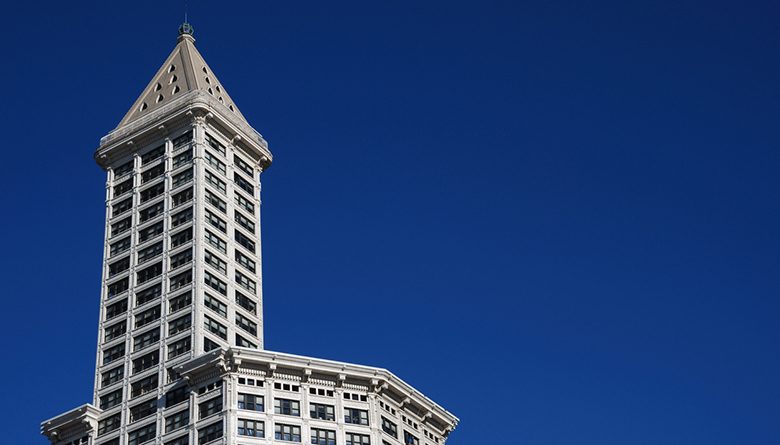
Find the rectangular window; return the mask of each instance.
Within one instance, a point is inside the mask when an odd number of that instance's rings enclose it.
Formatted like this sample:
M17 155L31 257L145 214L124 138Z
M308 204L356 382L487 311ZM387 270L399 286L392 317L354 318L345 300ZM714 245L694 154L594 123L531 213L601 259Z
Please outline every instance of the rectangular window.
M239 212L234 209L234 218L237 223L241 226L254 234L255 226L254 222Z
M240 393L238 395L238 408L241 409L262 412L264 412L264 397L260 395Z
M188 249L172 256L171 255L170 262L170 269L171 271L179 268L187 264L191 263L193 254L192 249Z
M404 431L404 444L411 445L420 445L419 438L413 435L409 432L405 430Z
M256 437L262 438L265 436L264 429L264 423L263 421L244 419L238 419L237 423L238 425L237 432L239 436L243 436Z
M221 338L227 340L227 328L215 320L207 316L204 316L204 325L207 330L215 334Z
M132 190L134 183L132 178L131 178L119 184L118 184L113 187L114 197L115 198L119 197Z
M214 137L208 134L206 134L205 138L207 143L210 147L214 149L223 156L227 155L226 154L225 146L217 141Z
M192 282L192 269L184 272L170 278L170 290L173 291L180 289L186 286Z
M235 281L242 287L253 294L256 294L256 283L245 275L238 271L235 271Z
M207 443L211 442L223 436L223 427L222 420L218 422L198 430L198 445L203 445Z
M147 207L140 211L139 216L141 224L142 223L146 222L164 213L164 201L160 201Z
M294 442L301 442L301 431L299 426L280 424L278 423L274 425L275 431L275 440L278 440Z
M131 237L128 237L110 244L110 256L114 256L124 252L130 249L131 243Z
M112 319L126 312L128 307L128 302L126 298L124 300L114 303L106 307L106 320Z
M178 429L186 426L189 422L189 410L184 410L166 417L165 420L165 432L168 433L174 431Z
M224 318L227 318L227 306L223 303L217 298L207 293L204 296L204 305Z
M156 390L158 387L158 374L154 374L132 383L131 384L131 397L136 397L144 395Z
M255 253L255 242L237 230L234 230L234 236L235 240L242 246L253 253Z
M257 345L249 341L241 336L237 334L235 335L236 345L237 346L241 347L257 349Z
M185 229L172 235L171 236L171 247L174 248L178 247L188 242L192 239L192 228L188 228L190 229Z
M193 216L193 211L191 207L176 214L171 217L171 222L173 229L188 222L192 220Z
M111 225L111 236L113 237L118 235L124 233L129 230L132 226L131 218L129 217L112 224Z
M173 145L174 149L182 147L192 141L192 131L189 131L185 133L178 137L173 140Z
M172 177L172 187L175 188L179 186L192 181L193 177L193 169L190 168L182 172L178 173Z
M132 208L132 196L112 206L112 217L115 217L124 213L128 211Z
M333 430L327 430L315 428L311 428L311 444L316 445L336 445L336 432Z
M125 353L125 345L126 344L122 343L107 349L103 351L103 365L106 365L115 361L123 357Z
M154 440L156 435L156 423L152 423L150 424L128 433L128 445L139 445Z
M165 184L161 182L155 185L141 191L140 194L140 202L143 203L147 202L161 195L165 192Z
M104 410L120 405L122 401L122 390L121 388L106 394L100 397L99 407Z
M227 233L227 229L226 222L208 210L206 210L205 213L206 221L211 225L223 233Z
M370 445L370 436L368 435L352 433L345 433L346 441L346 445Z
M106 387L111 385L122 380L124 376L124 366L120 366L101 373L101 387Z
M152 323L160 318L161 309L159 305L139 313L135 317L135 327L137 328Z
M223 213L226 213L226 203L216 195L206 189L205 194L206 202L213 206L219 210Z
M185 386L181 386L181 387L171 390L165 394L165 404L166 408L174 406L186 400L188 400L189 396L188 388Z
M227 284L209 272L204 270L204 281L206 285L217 291L221 294L225 296L227 295Z
M159 164L147 170L143 171L141 175L142 179L141 184L145 184L157 178L161 177L164 173L165 169L165 165L163 163L159 163Z
M159 351L154 351L154 352L147 354L132 361L133 373L138 373L151 368L155 366L159 363Z
M160 338L160 328L155 328L155 329L148 331L134 337L133 341L133 345L134 351L138 351L158 342Z
M163 251L163 247L162 240L150 246L145 248L138 251L138 265L142 264L160 255Z
M254 173L253 169L250 164L244 161L239 157L235 155L234 154L233 158L235 166L239 168L242 171L251 177L254 177Z
M333 405L329 405L313 403L310 403L310 414L311 418L315 419L319 419L331 421L335 421L335 409Z
M208 230L205 230L205 236L206 240L209 244L217 249L223 253L227 253L227 246L226 242L219 237Z
M143 229L139 230L139 241L143 243L144 242L151 239L156 237L163 233L164 229L162 220L159 222L154 224L150 226Z
M136 292L136 306L140 306L144 304L154 300L160 296L162 292L162 284L157 284L152 286Z
M220 179L213 173L206 169L204 175L206 182L213 186L220 192L223 194L226 194L226 183Z
M165 442L164 445L189 445L189 437L188 435L184 435L175 439ZM100 444L103 445L110 445L108 444Z
M109 278L124 271L128 270L130 265L130 261L129 257L122 259L110 264L109 265Z
M226 262L221 259L216 255L205 249L204 258L206 263L212 266L223 274L227 274L227 266Z
M255 210L254 204L240 194L235 194L235 200L236 204L254 216L254 208Z
M182 166L189 164L192 159L192 150L188 150L178 154L173 157L173 168L175 169Z
M191 304L191 290L189 292L179 295L170 299L169 306L169 313L174 313L185 308L189 307ZM190 276L190 282L191 280L191 274Z
M108 285L107 288L108 298L110 299L121 294L127 290L129 286L129 279L130 278L126 277Z
M237 186L251 195L255 194L254 193L254 188L251 182L248 181L241 176L236 172L234 172L234 181Z
M246 331L254 336L258 335L257 334L257 324L253 322L247 318L237 313L236 316L236 322L237 326Z
M204 153L204 158L210 166L214 167L217 170L224 175L226 174L226 169L225 164L218 160L216 156L209 151L207 149Z
M156 413L157 404L157 400L151 400L134 406L130 408L130 422L134 422L150 416Z
M168 345L168 358L171 359L180 356L185 353L191 350L191 340L190 336Z
M165 146L161 145L141 156L141 161L142 165L145 165L152 161L160 158L164 155L165 151Z
M199 404L199 419L205 418L222 411L222 397L221 395Z
M235 261L242 266L252 273L256 272L256 263L249 257L243 254L239 251L235 249Z
M137 272L137 283L139 284L144 283L153 279L161 275L162 273L162 261L153 265L147 267Z
M172 201L173 209L189 202L193 199L193 191L192 187L172 195Z
M190 328L191 324L191 314L186 315L169 322L169 336L172 336L180 332L182 332Z
M274 413L279 414L295 416L300 416L300 402L295 400L275 398L274 401Z
M382 426L382 430L387 434L394 438L398 437L397 429L397 425L383 416L381 418Z
M98 430L97 432L98 436L117 430L121 424L121 412L111 416L98 422Z
M213 341L208 338L204 337L204 352L208 352L212 350L220 348L221 346L217 343Z
M114 170L114 180L118 179L132 172L134 168L134 162L135 161L131 160L121 165Z
M351 424L368 425L368 411L352 408L348 408L344 407L345 419L345 423Z
M238 305L253 314L256 314L257 305L252 299L236 291L235 294L235 300Z

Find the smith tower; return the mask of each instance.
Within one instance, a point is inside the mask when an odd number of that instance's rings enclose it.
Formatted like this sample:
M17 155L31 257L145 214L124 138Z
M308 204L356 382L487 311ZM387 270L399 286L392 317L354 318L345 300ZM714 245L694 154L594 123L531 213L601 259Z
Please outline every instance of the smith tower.
M384 369L266 351L263 347L262 290L260 224L260 175L271 165L272 155L265 140L246 120L195 46L192 27L186 23L180 27L176 46L117 127L101 140L94 159L106 172L106 222L100 317L93 401L42 423L42 432L54 445L229 444L308 443L326 445L441 444L456 425L457 418Z

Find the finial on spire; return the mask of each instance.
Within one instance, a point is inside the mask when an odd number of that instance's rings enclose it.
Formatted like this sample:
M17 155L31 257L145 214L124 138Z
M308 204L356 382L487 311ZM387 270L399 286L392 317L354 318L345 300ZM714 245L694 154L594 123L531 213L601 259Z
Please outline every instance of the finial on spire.
M195 36L194 35L194 27L189 23L185 21L180 27L179 26L178 32L180 36L185 35Z

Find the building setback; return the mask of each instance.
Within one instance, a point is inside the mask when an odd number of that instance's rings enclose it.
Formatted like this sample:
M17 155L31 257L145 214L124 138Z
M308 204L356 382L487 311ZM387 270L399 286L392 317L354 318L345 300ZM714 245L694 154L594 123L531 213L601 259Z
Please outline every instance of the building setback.
M106 172L106 222L99 330L93 402L42 422L41 431L54 445L226 444L233 445L309 443L320 445L443 445L459 419L385 369L266 351L263 347L263 330L260 219L260 176L273 160L266 141L248 123L194 45L192 26L183 24L175 48L116 129L101 139L94 158Z

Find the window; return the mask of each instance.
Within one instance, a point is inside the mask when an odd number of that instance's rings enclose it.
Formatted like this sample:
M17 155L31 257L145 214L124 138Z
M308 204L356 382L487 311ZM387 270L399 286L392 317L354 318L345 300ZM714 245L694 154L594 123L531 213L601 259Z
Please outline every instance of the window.
M235 250L235 258L238 263L239 264L244 267L252 273L256 272L256 263L246 255L242 254L239 250Z
M155 414L157 406L157 401L153 399L153 400L141 403L137 405L130 408L130 422L134 422L140 420L149 416Z
M112 319L126 312L128 307L128 303L127 298L123 300L112 304L106 307L106 320Z
M254 204L239 194L235 194L235 200L236 204L250 213L254 216Z
M226 222L208 210L205 211L206 219L209 223L211 225L219 230L224 233L227 233L227 229Z
M227 284L213 275L209 271L204 271L204 281L208 286L217 291L221 294L227 296Z
M189 393L186 386L182 386L178 388L170 391L165 395L166 403L165 401L165 407L168 408L174 406L188 399Z
M310 387L309 392L313 395L332 397L334 396L334 392L332 390L328 390L320 388L316 388Z
M188 164L192 159L192 150L188 150L178 154L173 157L173 168L175 169L181 166Z
M223 436L223 427L222 420L218 422L198 430L198 444L202 445L215 440Z
M206 250L204 254L204 258L206 263L212 266L218 270L223 274L227 274L227 266L226 262L222 260L214 254L207 250Z
M206 170L204 175L206 182L215 187L219 191L223 194L226 194L226 185L225 181L220 180L216 175L212 173L208 170Z
M245 275L238 271L235 271L235 282L245 289L253 294L256 294L256 283Z
M344 407L345 417L345 423L354 424L364 425L368 425L368 411L352 408L348 408Z
M352 433L345 433L346 441L346 445L370 445L370 436L368 435Z
M112 224L111 223L110 229L111 227L111 237L116 236L125 232L130 229L132 225L131 218L129 217ZM129 242L129 237L128 240ZM129 248L129 243L128 246Z
M162 145L148 152L141 157L141 162L143 166L154 160L160 158L164 155L165 151L165 147L166 146Z
M120 196L132 190L133 186L133 179L131 178L121 183L116 185L115 185L113 189L115 198Z
M120 322L105 328L104 333L104 343L120 337L124 335L126 331L126 327L127 325L125 321Z
M159 327L141 334L134 337L134 351L138 351L159 341L160 337L160 331Z
M139 241L144 242L157 236L163 233L164 228L163 227L163 222L161 221L150 226L143 229L139 230Z
M254 194L254 188L251 182L248 181L239 175L238 173L234 172L234 182L243 190L252 195Z
M191 313L170 322L169 323L169 336L171 336L184 331L190 328L191 324Z
M310 403L310 414L311 418L315 419L319 419L333 421L335 420L335 410L333 405L329 405L313 403Z
M275 426L275 439L280 440L294 442L301 442L301 431L299 426L292 425L278 424L278 422Z
M218 160L215 155L208 150L205 150L204 157L208 164L212 166L222 174L225 175L226 173L226 169L225 164Z
M200 415L199 419L202 419L217 413L222 410L222 397L221 395L199 404L199 411Z
M220 348L221 346L217 343L213 341L208 338L204 337L204 352L208 352L212 350Z
M204 296L204 305L208 308L214 311L218 314L224 318L227 318L227 306L218 299L210 294L206 293Z
M254 222L239 212L234 210L234 218L237 223L244 228L253 233L254 233L255 227Z
M155 351L136 359L132 361L133 369L133 373L138 373L151 368L155 366L159 363L159 351Z
M131 237L126 238L121 240L113 243L110 246L110 256L114 256L129 250L131 243Z
M173 141L173 145L174 149L182 147L187 144L192 140L192 133L193 132L189 131L174 139Z
M169 303L170 314L183 309L191 305L191 291L172 298Z
M192 227L181 231L175 234L171 235L171 247L174 248L178 247L188 242L192 239Z
M206 329L211 332L217 335L223 339L227 339L227 328L218 322L208 316L204 316L204 324Z
M122 401L122 390L121 388L106 394L100 397L99 405L101 409L106 410L116 406L120 405Z
M164 203L165 202L161 201L149 206L140 211L139 215L140 217L140 222L143 223L163 214L164 212Z
M137 272L137 283L143 283L149 281L161 275L162 273L162 263L160 262L145 268Z
M156 433L156 423L152 423L150 424L128 433L128 445L137 445L151 441L155 439Z
M189 445L189 435L185 435L164 443L164 445ZM107 444L100 444L103 445L109 445Z
M208 134L207 133L205 137L208 145L224 156L226 155L225 146L217 141L214 137Z
M123 176L132 172L134 167L134 162L135 161L131 160L121 165L114 170L114 178L115 180Z
M187 209L182 211L172 216L171 219L172 227L175 228L188 222L192 220L193 216L193 211L191 207Z
M295 400L275 398L274 401L274 410L275 414L281 414L295 416L300 416L300 402Z
M165 192L165 184L161 182L144 190L141 191L140 196L140 202L143 203L147 202L154 198L155 198L161 195Z
M125 350L125 344L124 343L117 345L107 349L103 353L103 365L106 365L115 361L124 356Z
M259 437L261 438L265 436L264 429L264 422L255 420L243 419L238 419L238 435L242 436Z
M159 319L160 317L161 309L159 305L139 313L135 317L135 327L138 328L145 325L149 324Z
M168 345L168 358L171 359L179 356L191 350L191 340L190 336Z
M237 230L235 230L234 236L236 241L242 246L253 253L255 253L255 243L249 238Z
M318 445L336 445L336 434L334 430L327 430L315 428L311 428L311 444Z
M173 291L181 288L191 283L192 279L192 270L187 271L170 278L170 290Z
M408 431L404 430L404 444L411 445L420 445L419 438L418 438L410 433Z
M154 258L161 254L163 250L163 245L161 241L150 246L140 250L138 253L138 264L141 264Z
M175 208L184 204L192 200L193 196L193 192L192 187L188 189L184 190L175 194L171 196L173 207Z
M109 265L109 277L116 275L129 269L130 262L129 257L122 259L117 261Z
M233 159L236 167L237 167L242 171L251 177L255 176L254 175L253 168L248 163L244 161L239 157L235 155L234 154Z
M175 188L179 186L192 181L193 177L193 169L190 168L182 172L177 174L172 177L172 187Z
M111 385L122 380L124 376L124 366L120 366L101 373L101 386L106 387Z
M137 397L142 395L147 394L157 389L158 385L158 374L154 374L149 376L135 382L131 383L131 397Z
M98 422L98 436L117 430L121 424L121 412L102 420Z
M205 193L206 202L213 206L219 210L223 213L226 213L226 203L208 190L206 190Z
M237 304L241 307L245 309L253 314L256 314L256 303L250 298L244 295L237 291L235 293L235 300Z
M122 279L108 285L107 288L108 297L109 299L119 295L127 290L129 286L129 278L126 277Z
M184 410L171 415L165 418L165 432L168 433L177 429L181 428L185 426L189 423L189 414L188 410Z
M145 184L152 180L160 177L164 174L165 168L164 164L161 163L149 169L144 171L141 176L142 176L142 184Z
M256 349L257 345L249 341L241 336L237 334L235 335L236 345L236 346L248 348L252 348Z
M205 236L206 240L209 244L217 249L223 253L227 253L227 246L226 242L208 230L205 230Z
M239 393L238 396L238 408L247 410L263 412L264 410L264 400L263 396L251 394Z
M191 263L192 259L192 249L189 249L174 255L170 257L170 269L173 270L177 269L189 263Z
M124 213L128 211L132 208L132 197L124 200L112 206L112 217L115 217Z
M382 430L386 433L394 438L398 438L397 431L397 425L389 420L383 416L381 417L382 425Z
M257 324L253 322L247 318L237 313L236 316L236 322L237 326L246 331L254 336L258 335L257 334Z
M161 295L162 289L161 284L157 284L152 286L136 292L136 306L140 306L153 300L157 298Z

